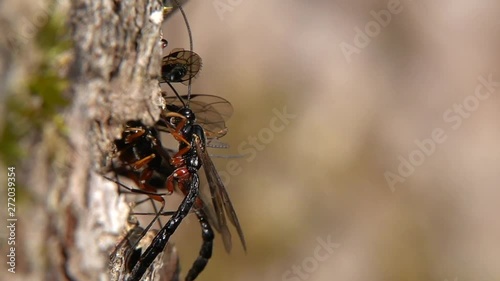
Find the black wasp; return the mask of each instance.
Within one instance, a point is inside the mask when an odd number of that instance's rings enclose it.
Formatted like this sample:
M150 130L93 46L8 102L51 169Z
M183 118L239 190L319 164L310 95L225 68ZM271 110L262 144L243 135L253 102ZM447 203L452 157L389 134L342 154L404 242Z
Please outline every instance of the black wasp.
M155 210L155 217L145 229L134 227L128 234L116 247L111 256L111 271L114 276L123 276L116 268L117 264L122 264L126 271L131 271L141 258L142 251L147 247L139 243L145 240L150 227L161 214L171 216L175 212L162 212L165 204L162 194L157 194L157 190L167 188L170 194L174 189L173 181L171 176L174 172L175 167L170 164L174 160L168 155L173 153L161 146L157 130L153 127L148 127L137 121L129 121L122 133L122 138L115 142L118 156L114 164L114 171L119 175L127 177L133 180L140 190L129 188L119 183L123 187L135 193L146 195L162 204L160 210ZM195 211L202 228L203 243L200 256L194 264L186 280L193 280L203 269L211 255L214 235L204 211L200 209ZM145 268L145 274L150 275L153 271L148 264ZM131 277L125 280L139 280L143 277ZM149 264L156 263L153 258Z
M119 152L118 173L134 180L143 193L162 203L162 209L156 213L156 217L161 214L165 203L161 194L155 193L157 189L166 188L171 193L176 188L186 196L177 211L165 213L172 216L161 229L144 252L136 250L132 251L133 256L127 259L127 266L131 271L126 280L140 280L159 254L163 252L169 239L183 219L192 209L198 218L202 229L203 244L198 257L186 276L186 280L194 280L203 269L211 256L214 236L211 224L221 233L227 252L231 250L231 235L226 224L226 215L237 230L244 249L246 250L246 245L240 224L223 184L206 150L208 141L221 137L226 133L225 120L232 114L232 108L229 102L217 96L189 95L191 82L201 68L201 58L192 51L192 42L190 38L191 50L175 49L162 59L162 82L167 83L175 94L175 97L165 97L165 105L159 122L153 127L148 127L137 121L128 122L121 139L115 143ZM169 132L179 143L179 151L171 154L161 145L158 131ZM200 180L197 172L202 166L204 169L212 200L205 200L200 192ZM171 84L178 82L189 85L187 96L179 96ZM183 11L179 8L182 13L189 31L189 26ZM153 222L138 236L142 237ZM132 240L137 244L142 238ZM209 209L212 204L215 214Z
M212 200L210 201L204 198L203 193L199 195L200 199L195 204L195 208L205 210L211 222L222 235L225 247L229 253L231 246L231 236L227 226L225 214L236 228L243 246L246 251L246 243L237 217L223 183L207 151L207 142L217 139L225 135L227 131L225 122L231 115L233 110L231 104L226 100L220 97L211 95L192 95L179 97L167 97L165 109L158 124L159 131L169 131L179 143L179 152L172 157L172 163L182 163L177 166L177 170L183 171L187 169L189 173L196 173L203 166ZM214 209L215 215L209 210L210 202Z
M194 280L204 268L211 256L214 236L211 226L212 224L221 235L227 252L231 251L231 235L227 225L226 215L236 229L243 247L246 252L246 244L242 230L235 211L222 181L218 174L216 169L207 152L207 140L221 137L226 133L225 120L232 113L232 107L229 102L222 98L216 96L202 95L193 95L191 98L187 96L180 97L165 97L166 105L156 126L158 130L170 133L179 143L178 152L171 156L170 164L174 167L174 171L166 180L165 186L170 192L176 188L183 193L185 197L178 209L154 239L151 244L142 255L133 269L128 280L139 280L158 254L162 252L169 239L183 219L188 214L192 208L199 219L202 230L203 244L197 259L188 273L185 280ZM204 198L200 192L200 180L197 171L203 166L212 198L211 202ZM197 114L201 117L199 123L196 118ZM215 214L210 210L210 206L214 208ZM191 102L193 109L188 105L189 100Z
M142 271L146 272L157 255L162 252L157 250L163 246L192 206L202 228L203 244L198 257L187 275L186 280L193 280L203 270L211 256L214 236L210 225L214 226L221 235L227 252L231 251L231 235L227 226L225 212L237 230L245 251L246 245L239 221L222 182L206 150L206 142L221 137L226 134L225 120L231 116L233 110L231 104L226 100L220 97L208 95L193 95L189 98L185 96L179 97L165 97L166 105L161 115L160 120L155 127L148 127L137 121L128 122L121 139L115 142L120 152L119 159L122 164L117 171L121 174L133 179L141 189L152 193L141 192L164 204L163 198L153 192L158 189L167 188L170 194L174 189L177 182L177 187L187 198L180 207L176 218L169 222L162 230L169 235L155 241L155 251L137 257L143 252L133 251L134 257L127 257L127 268L132 269L139 263L141 268L137 269L137 278L132 274L129 280L139 280ZM170 132L179 142L179 151L174 154L162 147L159 138L158 131ZM203 165L212 197L212 203L199 193L199 178L197 172ZM215 213L210 209L210 205L214 207ZM186 102L190 101L189 107ZM151 226L152 221L146 230Z

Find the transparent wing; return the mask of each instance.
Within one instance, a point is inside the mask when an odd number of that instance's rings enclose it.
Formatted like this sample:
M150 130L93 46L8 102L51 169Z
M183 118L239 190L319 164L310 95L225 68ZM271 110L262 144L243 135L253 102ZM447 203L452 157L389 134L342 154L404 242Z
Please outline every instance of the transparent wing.
M195 134L196 151L202 163L208 183L212 197L212 201L221 235L222 235L225 247L228 252L231 250L231 236L226 223L226 216L227 216L237 231L244 250L246 251L246 244L243 232L235 211L222 181L218 174L216 169L207 152L201 143L201 140Z
M233 115L233 108L229 101L221 97L212 95L191 95L189 102L189 106L196 116L197 121L203 128L208 139L214 139L223 137L227 132L227 128L225 122ZM184 106L183 103L188 104L187 95L180 97L184 100L181 101L175 96L164 97L167 104L167 108L171 111L178 111Z
M182 49L173 49L168 55L163 57L162 61L161 76L161 83L174 83L179 82L186 83L197 75L200 70L202 65L202 61L201 57L197 54L191 51Z

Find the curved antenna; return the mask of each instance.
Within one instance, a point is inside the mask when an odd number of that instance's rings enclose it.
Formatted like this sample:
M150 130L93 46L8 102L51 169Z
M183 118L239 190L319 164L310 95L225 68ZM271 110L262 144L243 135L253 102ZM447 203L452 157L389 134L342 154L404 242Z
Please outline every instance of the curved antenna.
M187 105L186 105L181 97L171 83L167 82L167 84L172 90L176 96L181 102L183 105L183 107L187 107Z
M178 0L173 0L177 6L183 17L184 21L186 25L189 38L190 46L190 51L193 52L193 43L191 29L185 13L183 9ZM189 78L188 86L187 105L188 107L189 105L189 104L191 92L192 78ZM191 72L191 69L192 65L190 62L190 67L189 71Z

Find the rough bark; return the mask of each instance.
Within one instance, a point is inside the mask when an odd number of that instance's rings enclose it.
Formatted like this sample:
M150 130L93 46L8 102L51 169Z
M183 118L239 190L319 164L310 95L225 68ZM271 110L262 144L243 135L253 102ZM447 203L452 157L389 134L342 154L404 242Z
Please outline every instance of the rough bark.
M117 1L107 0L79 0L72 2L71 15L72 36L75 44L75 61L70 75L72 82L73 103L68 115L67 123L71 133L69 138L73 154L68 176L68 188L61 193L58 210L65 210L62 221L71 222L62 235L67 237L60 246L64 253L63 258L67 277L76 280L108 280L108 254L116 242L116 235L120 232L127 217L127 208L117 195L115 185L101 177L100 172L106 169L107 157L113 140L119 137L123 124L129 120L141 120L146 124L152 124L159 112L158 106L153 103L154 99L160 96L157 78L160 68L161 45L159 40L161 23L158 19L162 12L161 1L153 0L138 1L134 0Z
M158 82L161 58L160 30L162 18L162 5L160 0L71 0L68 18L74 47L72 64L68 72L70 105L66 107L61 116L60 123L48 122L19 141L21 146L27 149L27 156L16 169L18 185L18 221L16 231L16 273L8 275L8 280L109 280L109 255L123 234L129 211L128 205L118 193L116 184L101 176L107 171L113 140L119 137L124 124L129 120L140 120L145 124L152 125L159 115L160 89ZM177 275L177 255L173 246L167 246L163 260L157 264L165 263L161 276L162 280L174 280ZM0 80L5 82L10 64L6 63L0 69ZM13 57L11 48L2 58L3 62L10 62ZM5 254L8 248L2 239L0 247ZM2 276L8 271L2 261ZM4 44L0 44L0 54L4 53ZM1 163L9 166L13 163ZM2 183L6 182L2 175Z
M58 152L61 165L52 171L44 167L53 167L47 148L51 143L46 137L42 142L34 144L35 150L34 163L38 163L29 177L32 185L37 185L41 197L47 199L48 210L40 210L43 214L47 211L42 239L47 244L41 248L43 264L38 271L32 271L33 280L108 280L109 253L113 248L128 216L128 205L118 196L116 185L102 177L113 140L119 137L123 124L128 120L141 120L146 124L152 124L159 113L159 107L153 103L160 93L157 77L159 73L161 52L160 33L162 5L159 0L75 0L71 2L70 15L71 36L74 42L74 63L69 74L72 101L64 116L68 132L67 138L55 140L52 144Z

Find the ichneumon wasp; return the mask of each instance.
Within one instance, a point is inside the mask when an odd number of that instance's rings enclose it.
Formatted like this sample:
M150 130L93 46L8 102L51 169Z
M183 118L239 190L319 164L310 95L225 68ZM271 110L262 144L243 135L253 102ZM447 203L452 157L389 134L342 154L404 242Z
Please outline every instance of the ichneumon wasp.
M204 128L197 123L195 114L188 104L183 102L183 97L179 96L175 98L182 102L184 106L179 106L172 103L166 105L160 120L157 124L158 130L170 133L179 143L179 151L171 157L171 165L175 168L173 172L167 179L167 189L172 192L176 186L186 196L178 209L154 239L151 244L141 256L132 271L129 280L139 280L151 263L166 245L169 239L184 218L192 208L199 219L202 229L203 244L197 259L188 273L185 280L194 280L204 268L211 257L213 234L209 223L213 224L217 231L221 233L225 247L228 253L231 249L231 235L227 225L226 216L236 229L243 247L246 252L246 244L241 226L223 183L207 151L207 138ZM203 166L212 198L211 202L203 198L200 193L200 180L197 171ZM216 137L225 134L225 128L216 130L224 120L218 120L211 122L207 118L207 124L211 124L213 129L212 136ZM212 214L208 208L211 203L215 211L215 219L211 218ZM213 106L208 104L200 108L209 109ZM217 111L207 110L211 114L219 115ZM224 99L213 96L208 97L224 100ZM205 97L201 94L194 97ZM190 101L188 96L185 101ZM167 97L167 101L172 99Z
M126 237L118 244L115 250L111 255L112 260L117 260L117 255L122 249L127 247L133 249L123 253L119 254L126 261L127 269L131 270L143 252L135 249L141 249L146 247L140 247L139 242L143 240L142 236L146 235L153 223L157 220L160 215L172 215L174 212L162 212L165 205L164 194L158 194L155 192L159 189L168 188L168 194L173 192L174 186L166 184L172 182L171 175L174 169L171 165L172 160L168 154L173 154L161 145L157 130L153 127L144 126L140 121L128 121L122 133L122 138L115 141L116 150L118 155L113 165L115 173L129 178L133 180L139 188L139 190L131 189L116 181L121 186L134 193L147 195L153 200L161 202L161 209L155 211L155 217L140 234L139 238L133 239ZM193 265L193 269L189 271L188 276L195 276L202 271L211 256L214 235L205 212L206 210L199 209L194 211L200 223L202 230L203 245L200 251L200 256ZM191 280L195 277L190 277L186 280ZM111 271L116 275L116 270ZM135 230L137 236L137 227ZM138 215L141 213L133 213Z
M214 235L211 224L221 233L225 248L229 252L231 248L231 235L227 226L226 215L236 228L243 247L246 252L246 244L241 227L228 195L207 150L207 141L220 138L226 133L225 120L233 112L230 103L220 97L204 95L190 95L191 82L201 68L201 58L192 51L192 42L190 28L183 10L179 5L179 9L183 15L190 37L190 50L175 49L162 60L162 82L167 83L176 95L171 97L164 97L165 103L160 119L154 127L148 127L137 121L128 122L121 139L115 142L119 155L117 173L133 179L141 191L152 199L162 203L161 210L157 211L155 219L162 214L171 216L168 222L162 227L144 252L135 250L135 246L142 238L136 238L127 262L130 273L125 280L140 280L159 254L163 252L169 239L184 218L192 211L196 214L202 228L203 243L198 257L184 280L194 280L204 268L211 257ZM162 212L165 202L161 194L155 193L157 189L166 188L170 194L175 188L184 194L184 199L175 212ZM179 144L178 152L170 154L160 143L158 131L170 133ZM201 196L198 169L204 168L212 200L206 200ZM180 82L188 85L188 94L181 97L170 83ZM144 235L153 222L151 222L146 229L142 231L140 237ZM209 205L212 205L216 213L211 212Z
M129 121L122 134L122 139L115 142L119 152L118 162L123 164L115 171L119 174L132 178L143 191L136 193L145 194L160 202L154 192L158 189L167 188L170 194L174 189L177 182L177 189L187 196L190 188L199 189L199 181L197 173L200 167L204 167L213 199L213 207L220 216L216 216L209 207L211 203L198 192L193 207L202 228L203 244L198 257L188 274L185 280L193 280L205 267L211 255L214 236L210 224L221 234L226 251L231 251L231 235L227 226L224 214L224 209L230 220L237 229L241 241L246 251L243 234L233 207L229 199L228 195L206 150L206 141L220 138L227 133L225 122L232 114L232 106L228 101L218 96L204 95L191 95L190 106L184 105L188 100L188 96L176 97L165 97L165 107L158 122L155 127L148 127L137 121ZM179 142L179 152L173 154L161 146L158 131L171 133ZM155 254L151 254L149 259L131 258L134 262L138 260L143 264L142 268L145 272L153 260ZM181 213L178 219L174 220L178 225L187 213ZM191 143L186 144L188 138ZM195 116L200 117L198 122ZM146 230L151 226L151 221ZM172 215L171 211L166 215Z
M223 183L207 151L207 141L220 138L226 134L225 120L232 114L232 107L228 101L218 96L206 95L179 96L175 91L176 97L165 97L166 103L165 108L158 123L158 131L168 131L179 143L179 152L172 156L172 162L176 168L173 175L178 171L181 176L190 173L196 173L202 166L205 173L212 200L208 201L201 196L195 205L195 209L204 209L208 215L212 217L212 212L208 211L208 206L211 202L215 212L215 219L210 218L216 228L222 235L225 247L228 253L231 249L231 236L226 223L226 215L237 230L241 243L246 251L246 244L243 233L236 214ZM197 115L201 117L198 121ZM181 189L184 194L187 192Z

